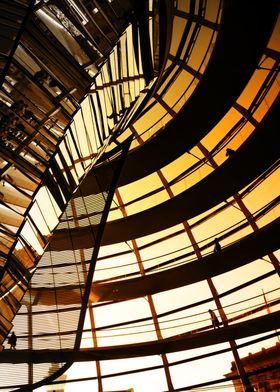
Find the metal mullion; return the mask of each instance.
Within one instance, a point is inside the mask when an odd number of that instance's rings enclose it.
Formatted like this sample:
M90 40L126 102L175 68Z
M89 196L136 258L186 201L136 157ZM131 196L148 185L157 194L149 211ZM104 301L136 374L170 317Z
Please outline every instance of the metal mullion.
M123 80L122 63L121 46L119 41L117 44L117 54L118 74L118 79L120 80L119 87L119 93L121 106L121 110L124 110L125 108L125 104L123 94Z
M180 17L184 19L190 20L192 22L198 23L203 26L204 26L213 30L218 30L219 28L219 24L216 23L206 19L200 15L191 14L177 9L174 10L174 15Z
M123 144L119 159L116 168L113 172L112 179L108 181L108 192L107 197L105 201L100 223L98 225L98 229L94 238L94 246L92 252L90 263L87 276L87 280L85 285L82 299L80 315L77 328L77 332L74 346L74 350L78 350L80 347L82 338L83 328L88 307L88 303L92 287L92 283L100 246L101 244L102 235L104 231L110 208L119 177L131 144L131 138L128 138Z
M11 276L13 280L17 285L24 293L24 289L20 287L19 283L23 282L26 287L28 283L28 275L26 280L25 278L25 274L29 275L28 274L28 270L20 261L20 260L15 257L14 257L10 263L7 269L7 273Z
M77 185L75 181L74 180L73 176L68 165L64 156L60 149L59 148L58 153L59 157L61 161L62 165L67 177L71 190L72 192L76 187Z
M190 38L190 41L186 48L185 53L182 60L181 61L178 57L178 51L175 57L175 61L174 63L174 58L172 55L168 56L172 62L173 62L171 67L169 68L168 73L165 74L163 80L162 78L163 83L175 68L176 65L179 65L188 72L192 75L199 79L200 79L200 74L198 71L194 72L192 68L187 65L184 65L189 55L198 31L200 28L200 26L196 24ZM171 78L166 84L164 88L161 93L161 95L164 95L165 93L173 83L174 78ZM180 66L177 71L174 73L178 75L181 71Z
M100 121L99 121L101 129L102 135L102 143L105 140L106 136L104 127L104 123L102 107L99 95L99 94L98 90L96 94L98 109L99 109L98 113Z
M111 110L113 110L113 106L111 90L111 86L112 84L110 76L107 62L108 62L108 58L106 64L102 67L100 75L101 77L102 82L102 86L95 85L95 90L92 91L95 92L98 90L102 90L101 89L106 92L106 95L108 100L110 104ZM108 115L107 105L106 108L106 114Z
M111 84L110 87L109 87L112 94L112 109L113 113L116 113L116 100L114 88ZM110 56L107 62L107 66L109 79L111 81L113 81L112 70L111 63L110 58L111 60L111 56ZM114 124L116 119L114 116Z
M99 129L97 117L95 107L93 100L93 97L90 93L90 101L93 114L94 118L95 126L96 130L95 134L97 134L98 138L99 144L102 145L102 136L99 131Z
M130 86L130 80L129 67L129 63L128 58L129 60L128 46L128 42L127 35L126 33L125 50L126 67L127 81L127 86L130 99L130 103L134 101L135 97L135 91L134 94L134 98L132 98ZM132 61L134 65L135 57L135 56L134 56ZM137 74L139 77L139 72ZM135 75L136 77L136 74Z
M256 94L252 102L247 110L249 112L254 112L258 106L262 103L264 98L270 89L275 80L277 79L279 70L279 64L275 63L266 77L257 93Z
M36 229L36 233L34 233L39 242L42 247L43 249L43 246L41 244L44 244L44 247L47 243L47 241L45 237L41 232L36 224L36 223L30 214L28 215L28 219ZM43 214L42 215L42 216L45 222L45 220ZM23 238L22 235L21 238ZM38 239L40 238L40 240ZM38 237L39 235L39 238Z
M54 291L55 303L57 323L58 331L59 342L60 348L59 346L60 351L62 349L61 334L61 330L59 308L57 297L57 288L54 274L52 274L53 285ZM52 266L53 268L53 260L52 253L50 250L50 267L53 272Z
M272 59L274 59L279 65L280 57L280 52L272 48L267 47L267 48L264 49L264 55Z
M65 202L62 197L60 188L57 183L54 179L52 173L51 175L50 170L47 170L44 175L43 182L46 186L53 197L54 199L61 211L63 211L65 207Z
M114 83L112 83L112 87L115 92L116 102L116 113L118 114L120 110L119 88L120 82L119 68L118 59L118 44L114 49L112 55L114 67L115 75Z
M138 8L139 15L138 19L137 17L140 42L140 46L141 60L145 83L147 85L151 82L154 77L154 71L152 53L150 37L149 22L149 16L148 3L146 2Z
M23 247L23 249L28 256L33 265L36 258L34 254L34 250L32 247L32 246L22 234L20 234L17 239L17 243L18 241ZM29 215L28 218L29 220ZM13 254L14 250L12 253ZM18 257L17 258L20 260Z
M81 155L77 144L76 139L74 136L73 131L71 125L68 128L68 133L69 131L74 147L76 152L78 156L78 161L79 159L82 166L84 171L86 169ZM75 166L74 160L72 155L72 157L74 165ZM69 144L69 149L71 148L70 145L70 141ZM68 135L66 135L66 141L67 139ZM78 173L77 176L79 179ZM76 167L75 170L76 172ZM66 144L67 146L67 143Z
M174 65L178 65L181 68L185 70L193 76L200 80L202 77L204 75L194 68L190 66L182 60L178 60L176 57L171 54L169 54L168 57L169 61L170 59ZM172 71L174 68L176 67L172 67ZM180 68L179 70L176 72L180 72ZM164 92L166 89L165 87Z
M83 110L81 107L81 115L83 122L84 129L88 147L89 147L89 154L92 155L93 155L93 150L91 140L91 138L87 128L87 121L85 121Z
M186 42L187 42L187 38L190 32L191 28L193 24L193 19L195 11L195 0L191 0L190 7L190 12L186 15L188 15L188 19L186 16L185 18L187 21L183 32L180 38L180 42L177 49L175 56L176 59L180 59L180 56L182 52ZM177 10L176 12L175 10L175 16L176 14ZM185 58L185 55L182 57Z
M139 52L139 36L138 27L136 23L132 23L131 26L132 43L132 47L134 50L134 54L135 62L138 72L139 73L140 73Z
M191 34L189 42L186 49L185 53L183 57L183 61L186 61L190 56L195 44L196 40L201 29L201 25L197 23L195 23L193 30Z
M71 126L69 127L72 139L73 142L79 158L78 158L80 161L83 167L84 172L86 168L86 167L83 161L83 156L81 155L81 151L80 142L77 131L75 121L73 124L75 129L74 131L76 136L73 135L73 132Z
M55 156L51 163L50 167L52 171L55 180L56 180L58 185L61 190L62 193L66 200L68 200L69 199L71 194L71 190L70 186L61 170L61 168L57 160L59 159L57 158L59 157Z
M40 205L36 199L35 197L34 201L34 205L36 205L36 206L40 212L42 220L44 221L44 223L46 226L50 234L52 232L51 228L50 228L45 215L47 215L43 213L41 208ZM29 216L30 218L30 215Z
M65 144L64 144L72 166L74 171L75 171L76 176L79 180L79 176L77 171L76 168L75 162L73 158L72 152L70 150L71 148L68 140L68 136L67 134L64 140ZM73 178L75 177L72 174ZM71 127L67 128L70 129L70 128ZM71 136L72 138L72 135Z
M108 92L108 88L106 85L104 72L104 67L103 67L100 73L101 80L102 82L102 86L100 89L103 94L103 95L105 114L108 115L108 111L106 101L106 99L108 99L110 103L110 97ZM106 124L107 128L107 131L110 132L110 128L108 122L108 118L106 123L104 123L104 127ZM96 92L98 89L97 87Z

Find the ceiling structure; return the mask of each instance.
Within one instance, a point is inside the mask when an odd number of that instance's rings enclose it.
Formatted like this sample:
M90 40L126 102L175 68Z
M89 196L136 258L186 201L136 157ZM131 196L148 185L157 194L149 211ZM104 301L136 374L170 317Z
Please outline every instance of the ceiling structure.
M140 1L126 0L5 0L1 2L0 122L1 132L0 155L0 231L1 303L0 336L3 349L10 330L14 329L18 337L17 352L2 351L1 390L31 390L51 383L62 374L67 374L67 386L88 379L81 384L99 392L132 387L137 391L180 391L202 386L214 389L221 384L228 389L232 384L223 377L234 359L244 391L253 388L239 358L260 344L268 345L276 339L279 322L279 145L280 81L279 77L280 29L278 1L249 3L239 0ZM213 331L208 311L214 308L222 327ZM91 366L75 369L79 361L92 362ZM215 237L220 241L221 251L213 252ZM138 374L149 376L145 384ZM197 366L204 372L189 371ZM125 358L134 358L130 365Z

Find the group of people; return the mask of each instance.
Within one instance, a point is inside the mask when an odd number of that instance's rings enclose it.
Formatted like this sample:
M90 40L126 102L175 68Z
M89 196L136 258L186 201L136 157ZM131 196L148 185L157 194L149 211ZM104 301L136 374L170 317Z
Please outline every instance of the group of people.
M23 124L17 120L16 116L12 114L8 116L4 116L1 121L0 123L1 143L2 143L8 148L13 149L26 138L25 128Z
M27 137L28 133L22 121L22 119L29 122L32 125L36 125L38 122L35 116L31 110L29 110L28 105L22 100L17 101L19 102L14 102L9 109L3 104L0 107L1 111L0 112L0 126L1 142L7 147L13 149L21 142Z
M42 85L43 83L47 83L49 87L59 87L58 84L58 82L54 79L44 70L40 70L33 75L34 79L38 84Z
M38 120L34 114L29 108L27 104L26 104L22 99L17 102L15 102L11 105L11 109L19 116L23 117L26 120L30 122L33 120L34 120L37 124Z

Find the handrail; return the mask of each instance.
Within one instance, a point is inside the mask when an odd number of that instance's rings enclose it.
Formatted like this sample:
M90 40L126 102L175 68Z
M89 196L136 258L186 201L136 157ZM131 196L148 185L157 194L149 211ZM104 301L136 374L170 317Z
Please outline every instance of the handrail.
M0 362L18 363L29 362L35 363L56 362L64 363L69 361L71 362L105 360L127 358L138 357L185 350L211 345L228 341L231 339L239 339L270 331L280 327L280 310L267 315L234 324L221 328L201 333L193 334L187 333L174 336L165 339L132 344L92 348L86 348L78 350L28 350L6 351L1 354L0 358Z

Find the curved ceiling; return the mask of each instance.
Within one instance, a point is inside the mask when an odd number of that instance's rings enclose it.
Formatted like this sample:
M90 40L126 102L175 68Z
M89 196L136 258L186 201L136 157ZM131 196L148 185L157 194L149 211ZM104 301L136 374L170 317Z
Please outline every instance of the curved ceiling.
M279 52L279 5L277 1L252 3L240 0L145 1L53 0L29 4L33 11L15 46L0 93L0 112L5 138L1 146L1 218L0 226L1 296L0 335L2 342L13 327L17 332L19 349L14 357L7 351L9 362L26 362L25 353L34 363L13 368L18 386L7 376L2 384L20 388L39 387L67 370L71 383L71 364L77 360L94 360L96 384L99 390L124 389L117 376L112 378L114 385L109 385L110 362L100 365L97 359L133 358L133 369L138 373L148 369L136 357L145 355L156 362L159 372L154 391L189 389L196 381L191 377L198 373L200 382L214 384L225 375L233 357L240 371L241 382L247 387L248 382L241 358L244 353L235 339L246 338L249 351L254 347L250 336L274 330L279 318L279 134L278 130L280 107ZM5 118L16 112L23 127L16 132L5 126ZM209 307L217 313L221 327L219 331L209 331ZM206 372L187 372L186 362L206 364ZM217 342L230 347L229 356L214 357ZM204 362L196 361L205 345L210 354ZM148 390L141 373L140 385L133 377L133 387ZM128 373L127 365L123 361L114 363L123 373ZM221 251L212 253L214 237L221 244ZM15 11L17 1L5 2L4 6ZM18 107L22 97L32 112ZM268 346L267 336L263 334L258 341ZM170 366L182 356L182 366ZM123 160L124 164L116 188L116 183ZM125 150L132 139L129 155ZM52 367L50 361L62 361ZM194 354L182 351L196 349Z
M182 222L195 216L209 209L230 197L255 179L279 158L279 136L278 129L280 106L279 97L262 122L248 140L243 143L239 150L212 173L195 185L173 198L163 203L139 213L113 221L107 223L102 240L103 246L140 237L166 228ZM67 249L71 246L77 249L81 246L87 248L91 246L93 225L91 226L72 229L70 239L68 230L61 229L55 232L51 243L52 250L60 250Z
M277 15L277 3L272 1L264 11L263 4L256 2L253 14L251 4L240 1L229 1L224 4L218 37L209 62L201 80L191 96L180 112L158 134L130 153L123 168L119 182L119 186L136 180L158 170L190 149L197 143L213 128L232 106L245 87L258 64L270 37ZM94 179L89 175L81 185L81 190L84 195L96 192L98 188L94 188ZM112 170L113 163L109 162L111 167L100 165L100 178L106 177L106 172ZM143 165L143 161L149 161L149 165Z
M277 235L279 231L280 218L257 231L228 246L217 253L211 253L195 261L187 263L175 268L170 268L165 271L155 271L151 274L137 278L122 279L104 283L95 282L92 287L90 297L91 302L121 301L153 294L178 287L191 284L202 280L212 278L215 276L240 267L279 249L279 239ZM43 287L32 289L33 304L51 305L57 302L69 305L79 302L78 287L65 286L51 290Z

